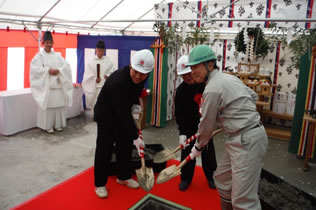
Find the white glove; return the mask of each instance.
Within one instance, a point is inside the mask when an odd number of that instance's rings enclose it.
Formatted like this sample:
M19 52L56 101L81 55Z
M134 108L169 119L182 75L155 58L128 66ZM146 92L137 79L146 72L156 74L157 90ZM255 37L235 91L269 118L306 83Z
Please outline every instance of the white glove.
M144 155L144 149L145 145L143 140L141 139L143 138L138 137L137 139L133 141L133 143L136 147L139 155L140 156Z
M199 156L201 153L203 149L203 147L202 149L198 142L196 142L193 147L191 151L190 156L192 160Z
M179 138L179 145L180 145L182 149L184 149L189 145L186 141L187 139L186 135L180 135Z
M134 104L131 108L131 112L133 116L133 117L135 120L139 120L140 116L140 115L142 112L142 107L140 105L136 104Z

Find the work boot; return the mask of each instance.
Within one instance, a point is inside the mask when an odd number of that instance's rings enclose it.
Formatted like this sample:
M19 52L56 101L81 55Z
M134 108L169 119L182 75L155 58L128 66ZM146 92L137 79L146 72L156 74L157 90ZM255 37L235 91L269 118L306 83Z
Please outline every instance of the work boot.
M46 132L49 134L53 134L54 133L54 129L52 127L51 129L47 129Z
M139 188L139 183L136 181L132 179L124 180L117 179L117 181L116 179L117 183L124 185L125 185L130 188L135 189Z
M59 132L64 130L63 129L62 127L58 128L55 128L55 130Z
M105 198L109 195L108 194L106 187L96 187L95 189L96 195L100 198Z
M179 190L184 191L189 187L190 183L190 182L185 181L181 181L181 183L179 185Z
M216 189L216 186L214 180L210 180L209 179L208 184L211 189Z

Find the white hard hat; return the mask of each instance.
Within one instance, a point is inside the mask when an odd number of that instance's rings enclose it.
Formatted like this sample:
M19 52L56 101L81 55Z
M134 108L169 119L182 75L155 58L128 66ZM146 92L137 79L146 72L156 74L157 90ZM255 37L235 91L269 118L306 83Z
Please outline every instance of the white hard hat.
M154 57L151 51L146 49L144 49L139 51L132 57L131 61L131 65L133 69L141 73L147 74L151 72L153 70L155 61L154 62Z
M191 68L190 67L186 67L186 66L189 62L189 57L188 55L184 55L182 56L178 59L177 66L177 74L180 75L186 74L191 72Z

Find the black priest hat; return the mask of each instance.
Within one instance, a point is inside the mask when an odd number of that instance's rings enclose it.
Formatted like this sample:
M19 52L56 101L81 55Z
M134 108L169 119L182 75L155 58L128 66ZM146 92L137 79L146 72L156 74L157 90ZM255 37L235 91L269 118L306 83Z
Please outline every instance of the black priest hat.
M43 42L48 41L48 40L53 41L53 39L52 35L50 31L45 31L44 35L43 36Z
M105 44L103 40L99 40L97 43L96 48L103 49L105 49Z

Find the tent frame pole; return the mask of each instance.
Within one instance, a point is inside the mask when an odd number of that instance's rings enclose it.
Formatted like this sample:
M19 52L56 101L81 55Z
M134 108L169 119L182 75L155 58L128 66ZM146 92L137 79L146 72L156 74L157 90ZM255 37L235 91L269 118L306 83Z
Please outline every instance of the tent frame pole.
M94 28L95 24L96 25L108 15L121 4L124 0L122 0L118 3L110 10L102 17L91 26L91 28Z

